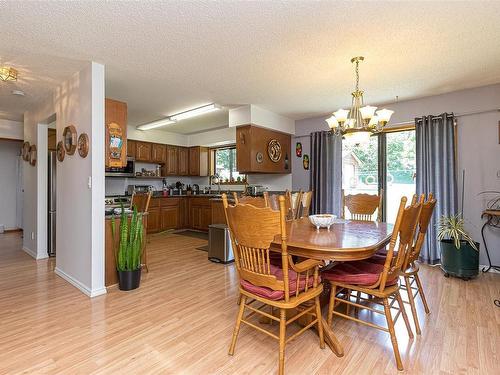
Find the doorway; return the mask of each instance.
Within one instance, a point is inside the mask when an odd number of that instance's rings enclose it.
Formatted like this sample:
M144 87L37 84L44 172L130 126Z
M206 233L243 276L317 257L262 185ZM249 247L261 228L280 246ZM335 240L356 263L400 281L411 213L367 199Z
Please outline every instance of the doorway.
M379 194L383 191L383 197L382 220L394 223L401 196L406 196L409 200L416 191L416 151L415 132L414 128L399 129L389 130L378 135L370 137L368 142L355 145L343 142L342 169L342 184L345 194Z

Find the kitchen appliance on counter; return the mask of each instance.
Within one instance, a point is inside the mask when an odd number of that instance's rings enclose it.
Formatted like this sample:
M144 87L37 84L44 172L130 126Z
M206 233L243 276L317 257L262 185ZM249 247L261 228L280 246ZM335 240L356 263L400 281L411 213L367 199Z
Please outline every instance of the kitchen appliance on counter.
M133 158L128 157L127 159L127 163L125 167L107 167L105 170L105 177L134 177L135 175L135 159Z
M132 195L135 193L146 193L154 191L154 186L150 185L128 185L127 188L127 195Z
M246 188L246 195L253 196L261 196L267 189L268 188L261 186L263 185L248 185Z
M198 184L193 184L192 187L192 193L196 195L198 195L200 192L200 188Z
M230 238L228 226L224 224L213 224L209 226L209 242L208 259L213 262L226 264L234 261L234 257Z
M47 178L48 198L47 204L48 208L47 245L47 252L50 258L56 255L56 186L56 151L48 151L48 174Z

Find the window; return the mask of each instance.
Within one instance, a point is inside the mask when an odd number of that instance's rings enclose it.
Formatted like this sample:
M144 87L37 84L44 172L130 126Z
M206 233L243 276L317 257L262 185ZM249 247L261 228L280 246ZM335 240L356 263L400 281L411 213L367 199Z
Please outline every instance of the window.
M246 174L240 174L236 169L236 146L219 148L212 150L212 174L218 174L221 179L221 183L236 183L240 182L243 183L246 179Z
M345 194L379 194L382 188L384 191L382 216L386 222L394 222L401 196L406 196L410 201L415 191L415 175L416 167L415 144L415 129L404 129L399 131L385 132L377 136L372 136L368 142L356 145L351 145L343 142L342 159L342 184Z

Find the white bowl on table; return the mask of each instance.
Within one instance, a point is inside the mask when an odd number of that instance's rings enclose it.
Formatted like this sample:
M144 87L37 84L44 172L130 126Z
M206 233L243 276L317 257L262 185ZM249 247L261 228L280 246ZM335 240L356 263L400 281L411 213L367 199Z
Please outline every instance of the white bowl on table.
M331 226L335 221L337 217L338 216L331 214L319 214L315 215L311 215L310 214L309 219L312 225L314 225L317 229L318 230L321 228L327 228L329 231Z

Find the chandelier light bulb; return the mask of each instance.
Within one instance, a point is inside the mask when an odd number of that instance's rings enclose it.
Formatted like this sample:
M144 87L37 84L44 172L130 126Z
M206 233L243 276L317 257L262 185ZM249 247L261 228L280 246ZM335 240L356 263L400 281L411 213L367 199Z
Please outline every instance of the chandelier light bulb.
M362 119L365 120L370 120L374 115L377 108L377 107L366 105L368 106L361 107L359 110L361 114Z
M380 122L385 124L386 123L389 121L394 111L390 110L383 108L385 109L380 110L376 112L379 120Z
M349 112L348 110L340 109L333 113L339 123L344 123L347 119Z
M339 124L336 117L333 114L332 116L328 118L325 120L330 128L330 129L334 129L338 127L339 125Z

